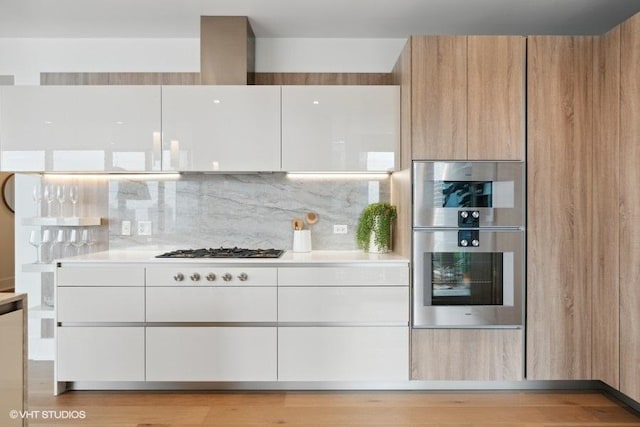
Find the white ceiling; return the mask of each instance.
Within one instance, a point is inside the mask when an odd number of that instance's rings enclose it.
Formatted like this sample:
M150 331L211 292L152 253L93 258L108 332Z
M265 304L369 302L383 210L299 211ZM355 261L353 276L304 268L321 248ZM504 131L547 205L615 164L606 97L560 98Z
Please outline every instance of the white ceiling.
M404 38L412 34L601 34L640 10L640 0L0 0L0 37L54 37L199 38L199 15L230 15L249 16L256 37L315 38Z

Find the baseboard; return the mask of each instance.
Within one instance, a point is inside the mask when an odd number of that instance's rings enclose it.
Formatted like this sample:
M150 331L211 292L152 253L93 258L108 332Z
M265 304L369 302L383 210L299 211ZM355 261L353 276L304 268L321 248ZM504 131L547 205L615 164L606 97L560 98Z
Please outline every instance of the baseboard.
M626 405L636 412L640 413L640 402L636 401L623 393L619 391L607 384L601 381L602 387L600 388L612 397Z

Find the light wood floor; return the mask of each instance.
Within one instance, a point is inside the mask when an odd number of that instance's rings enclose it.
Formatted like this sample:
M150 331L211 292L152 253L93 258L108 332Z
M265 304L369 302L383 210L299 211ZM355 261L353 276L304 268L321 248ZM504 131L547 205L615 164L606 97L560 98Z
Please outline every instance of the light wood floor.
M640 426L640 416L606 395L598 392L389 392L116 392L94 392L86 391L68 392L56 397L52 396L52 364L48 362L30 362L29 410L74 410L86 412L86 419L70 421L31 420L29 426L74 425L98 427L112 427L261 426L288 426L303 427L336 426L434 427L438 426L493 427L587 427L604 426L615 427Z

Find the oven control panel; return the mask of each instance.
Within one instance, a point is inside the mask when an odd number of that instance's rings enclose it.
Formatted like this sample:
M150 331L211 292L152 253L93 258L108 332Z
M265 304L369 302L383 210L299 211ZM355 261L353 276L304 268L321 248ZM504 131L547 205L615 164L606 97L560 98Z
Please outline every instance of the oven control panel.
M480 211L476 210L460 210L458 213L458 227L463 228L478 228L480 224Z

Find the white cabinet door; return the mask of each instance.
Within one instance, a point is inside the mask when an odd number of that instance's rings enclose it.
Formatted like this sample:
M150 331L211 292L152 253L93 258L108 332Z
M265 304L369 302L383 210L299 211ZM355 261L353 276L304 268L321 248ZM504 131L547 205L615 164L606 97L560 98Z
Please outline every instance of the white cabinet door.
M144 287L92 287L58 287L56 300L57 322L145 322L145 296Z
M278 282L279 286L405 286L409 286L409 268L407 263L400 267L396 266L386 266L382 265L357 267L284 267L278 269Z
M277 322L277 287L203 287L186 286L182 287L146 287L146 321L151 322Z
M275 327L148 327L146 338L146 381L275 381L277 377L277 333Z
M278 331L278 380L286 381L407 381L409 376L409 348L408 327L280 327Z
M278 292L278 322L348 322L378 324L382 323L408 326L409 318L409 287L349 287L345 286L325 287L279 287Z
M58 268L56 274L57 286L113 286L117 287L126 286L145 286L145 268L117 265L105 266L106 264L101 264L103 266L95 265L84 267L69 267L63 266Z
M163 170L181 171L280 171L280 86L164 86L162 92Z
M282 86L282 170L287 171L387 171L394 170L398 160L399 142L400 99L398 86Z
M56 359L57 381L144 381L145 346L144 327L57 327L57 355Z
M14 86L0 88L0 129L1 169L7 171L151 171L160 169L160 143L161 121L160 86Z

